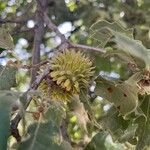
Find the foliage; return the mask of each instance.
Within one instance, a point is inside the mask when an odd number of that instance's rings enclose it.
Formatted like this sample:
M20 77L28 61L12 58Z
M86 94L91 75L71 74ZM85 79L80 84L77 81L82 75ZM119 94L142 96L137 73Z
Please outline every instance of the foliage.
M28 127L27 133L29 137L29 138L23 141L19 144L18 149L28 149L32 150L36 149L41 150L46 150L50 149L63 150L67 149L70 150L72 149L70 145L66 142L64 141L59 141L62 140L58 138L60 138L59 132L59 128L55 126L52 122L48 122L46 123L42 123L38 124L38 123L33 124ZM61 142L61 144L59 143Z
M0 118L2 122L1 121L0 128L0 149L7 149L7 141L9 137L10 133L10 129L9 131L10 125L11 109L12 105L18 98L18 94L10 91L2 90L0 92Z
M0 0L0 89L0 150L13 149L46 150L51 149L66 150L74 150L78 149L91 150L123 150L127 149L132 150L148 150L150 147L150 41L150 21L149 0L85 0L42 0L35 1L31 0L26 1L22 0L17 1L5 0ZM40 11L44 1L47 1L46 12L54 25L45 26L43 17L44 13ZM40 41L38 54L42 61L34 64L36 45ZM34 83L29 83L32 76L31 70L34 71L38 70L38 74ZM93 51L92 47L106 50L102 53ZM89 48L75 48L76 43L83 46ZM19 115L21 120L18 126L19 121L13 119ZM19 130L13 130L16 124ZM43 26L43 31L37 33ZM67 45L67 50L62 49ZM48 73L44 70L49 69ZM21 138L21 141L15 141ZM39 1L43 2L39 5ZM66 38L63 42L62 38ZM39 26L40 22L43 25ZM61 33L64 33L64 37Z
M11 87L16 86L16 74L17 68L16 67L6 66L7 67L0 66L0 90L10 90Z

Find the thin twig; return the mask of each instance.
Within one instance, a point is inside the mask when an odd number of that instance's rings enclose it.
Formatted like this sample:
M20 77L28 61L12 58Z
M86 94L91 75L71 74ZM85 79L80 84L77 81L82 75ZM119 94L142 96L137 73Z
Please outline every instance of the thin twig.
M72 48L84 50L89 50L98 52L103 53L107 52L105 50L101 48L93 47L85 45L77 44L72 44L70 43L68 47L68 48Z
M61 49L73 48L77 49L86 50L96 51L101 53L105 53L106 51L104 49L100 48L93 47L85 45L77 44L70 43L63 34L59 31L58 27L54 24L52 22L48 16L46 12L44 14L44 20L48 28L55 32L58 37L60 37L61 41L61 46L60 44L59 49L63 50Z
M34 65L20 65L19 63L18 68L27 69L38 68L48 63L50 61L43 61L39 63ZM15 65L14 64L14 66L15 66ZM17 68L17 65L16 66Z
M60 36L61 42L62 43L64 43L68 42L64 35L59 31L56 25L52 23L48 16L46 12L44 14L44 20L49 29L50 29L56 33L59 38Z

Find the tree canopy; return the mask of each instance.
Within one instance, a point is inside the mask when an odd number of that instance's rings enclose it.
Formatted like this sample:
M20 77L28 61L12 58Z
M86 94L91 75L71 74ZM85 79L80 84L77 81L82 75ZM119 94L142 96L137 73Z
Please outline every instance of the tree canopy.
M25 0L1 0L0 3L0 122L0 150L10 149L11 150L58 150L128 150L150 150L150 16L150 0Z

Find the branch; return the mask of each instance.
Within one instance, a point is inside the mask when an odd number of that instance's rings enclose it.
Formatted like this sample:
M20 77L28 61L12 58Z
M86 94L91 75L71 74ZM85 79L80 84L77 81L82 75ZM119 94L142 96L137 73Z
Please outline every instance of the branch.
M61 41L61 43L66 43L67 41L67 40L64 35L60 32L55 24L53 24L47 15L46 11L44 14L44 20L49 29L50 29L55 32L58 37L60 37Z
M105 50L100 48L94 47L89 46L80 44L72 44L70 43L68 47L68 48L72 48L86 50L90 50L98 52L105 53L106 51Z
M37 25L36 23L37 28L35 28L35 32L34 39L32 55L32 66L35 66L40 63L40 44L41 44L44 31L44 26L43 15L42 11L43 11L40 6L42 4L45 8L47 0L40 0L38 1L37 2L37 6L36 17ZM24 109L26 110L30 103L32 99L32 97L28 95L28 92L34 90L36 90L43 79L49 74L50 70L50 67L46 68L44 72L36 78L37 74L37 67L31 69L31 85L29 89L23 94L23 98L26 97L25 100L26 98ZM20 112L18 112L14 119L11 122L11 134L15 137L18 142L22 139L21 138L18 131L17 126L18 128L18 123L19 123L22 117L22 113Z
M103 53L107 52L103 49L94 47L93 47L85 45L77 44L70 43L65 37L59 30L57 26L51 22L51 21L46 12L44 12L44 20L48 28L55 32L58 37L60 37L61 41L61 46L60 44L59 49L63 49L72 48L86 50L91 50Z
M23 24L27 22L28 20L29 19L23 20L11 20L7 19L9 20L5 19L1 19L0 17L0 24L13 23L19 24Z
M33 47L32 56L32 65L36 65L36 64L40 63L40 44L41 46L44 30L44 25L43 14L42 10L43 11L40 6L41 4L40 5L38 0L37 2L36 18L37 25L36 23L36 25L34 39ZM33 83L35 79L37 74L37 70L38 70L37 68L33 68L32 70L31 68L31 84ZM46 4L46 0L40 0L40 1L43 5L45 8Z

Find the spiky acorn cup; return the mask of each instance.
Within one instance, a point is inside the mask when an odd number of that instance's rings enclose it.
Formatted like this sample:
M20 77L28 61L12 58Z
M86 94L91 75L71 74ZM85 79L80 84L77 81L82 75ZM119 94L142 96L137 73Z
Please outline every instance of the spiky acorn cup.
M79 51L77 52L73 50L66 50L61 53L56 54L52 59L50 62L51 70L50 77L52 81L52 82L49 88L48 89L48 84L44 80L40 89L43 89L44 92L47 88L47 92L52 100L56 100L69 101L70 98L74 95L75 95L79 94L82 89L85 89L89 87L89 84L90 80L94 73L94 67L92 67L92 63L90 59L83 54L83 53Z

